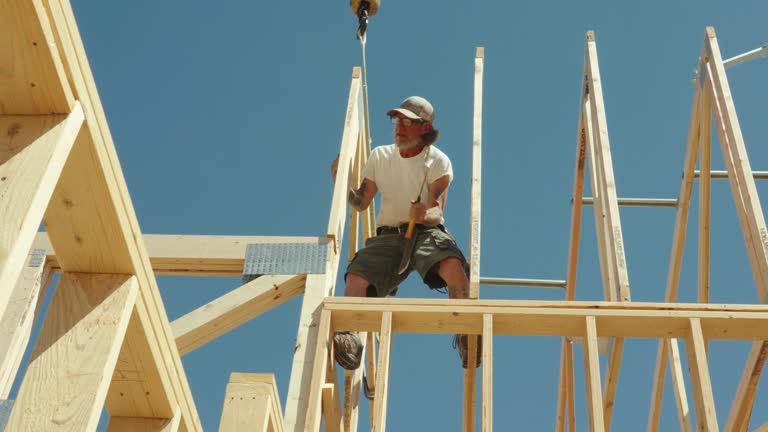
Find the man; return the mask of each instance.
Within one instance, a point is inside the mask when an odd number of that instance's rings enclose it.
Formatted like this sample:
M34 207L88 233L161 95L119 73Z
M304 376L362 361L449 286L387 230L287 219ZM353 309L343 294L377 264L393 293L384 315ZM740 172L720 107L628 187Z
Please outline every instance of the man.
M439 131L433 127L434 109L426 99L413 95L387 113L394 124L394 144L374 148L362 172L363 179L358 189L349 190L348 197L349 205L358 211L364 211L373 200L377 192L381 192L381 206L377 219L377 235L369 239L348 266L345 276L345 296L366 297L383 297L393 294L411 271L416 270L431 289L448 288L449 297L453 299L468 298L467 262L455 241L445 228L443 215L449 186L453 178L451 162L445 154L433 145L439 137ZM339 332L334 335L335 360L346 369L357 369L362 359L362 343L356 334L351 332ZM417 223L413 236L417 236L408 268L402 274L398 272L404 248L406 231L411 218ZM463 367L467 367L467 336L458 334L454 339L454 347L458 345ZM331 170L335 178L336 160ZM478 366L481 350L478 342Z

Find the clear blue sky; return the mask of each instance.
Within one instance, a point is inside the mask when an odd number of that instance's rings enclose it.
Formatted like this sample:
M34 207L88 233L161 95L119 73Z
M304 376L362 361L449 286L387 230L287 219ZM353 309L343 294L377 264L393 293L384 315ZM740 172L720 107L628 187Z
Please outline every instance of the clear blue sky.
M765 22L768 5L764 1L532 2L488 1L425 2L385 1L369 26L368 55L369 92L374 146L391 143L391 127L384 113L412 93L431 99L442 138L437 145L452 157L455 175L447 210L448 226L467 250L471 159L473 66L475 47L485 46L483 160L482 276L564 279L585 31L595 30L618 193L622 197L675 198L678 191L693 91L691 81L707 24L715 26L724 58L756 48L768 40ZM328 165L338 152L352 68L361 62L355 19L345 1L73 2L76 16L137 214L144 233L325 236L332 189ZM284 407L301 299L296 299L182 358L204 428L216 431L229 372L274 372ZM460 431L463 370L447 335L395 335L387 426L394 431ZM496 430L549 431L554 425L560 338L496 337L495 346L494 422ZM673 209L622 209L621 214L632 295L635 301L662 301L675 213ZM713 186L712 302L755 302L757 297L727 181ZM645 430L655 356L656 340L627 340L613 419L614 431ZM766 109L768 60L762 59L730 70L731 85L753 168L768 169ZM171 320L240 285L237 278L157 278ZM749 349L748 343L713 342L710 355L718 419L723 426ZM585 210L576 298L589 301L602 298L591 209ZM679 300L695 300L696 220L691 220ZM562 291L483 286L481 298L562 299ZM586 413L580 348L576 350L577 425L586 431ZM663 432L679 429L669 379L660 423ZM436 297L413 276L400 290L399 297ZM768 421L766 409L756 408L752 428ZM760 385L758 408L767 404L765 378ZM714 145L713 166L724 169L718 144Z

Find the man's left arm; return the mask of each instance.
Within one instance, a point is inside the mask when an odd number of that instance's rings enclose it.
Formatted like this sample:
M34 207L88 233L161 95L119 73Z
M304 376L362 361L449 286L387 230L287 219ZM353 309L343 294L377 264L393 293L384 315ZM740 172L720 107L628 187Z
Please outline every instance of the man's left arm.
M443 212L447 196L447 193L450 182L450 177L446 174L428 185L428 198L419 203L413 203L411 207L411 217L415 219L416 223L423 224L429 226L435 226L441 223L443 219Z

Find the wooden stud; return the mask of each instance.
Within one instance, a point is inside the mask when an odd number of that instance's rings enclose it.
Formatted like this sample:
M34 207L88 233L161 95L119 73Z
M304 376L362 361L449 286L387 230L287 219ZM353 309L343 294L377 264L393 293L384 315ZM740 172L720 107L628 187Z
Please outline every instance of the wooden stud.
M47 430L51 429L86 430L95 430L100 416L120 348L137 295L138 287L134 276L116 275L64 274L54 296L6 427L9 430Z
M482 409L481 424L482 432L492 432L493 426L493 315L489 314L483 314L483 337L482 356L483 360L482 373Z
M39 251L32 251L27 257L27 264L23 269L10 298L9 306L0 321L0 400L8 398L24 354L27 348L35 321L36 321L53 275L43 256L38 256Z
M605 430L610 430L610 425L618 383L618 379L624 344L624 338L613 338L612 341L606 369L605 373L603 395L603 417L605 425Z
M754 341L753 345L745 366L736 394L733 400L725 428L726 431L733 432L746 430L748 425L752 408L757 391L760 376L768 356L768 341Z
M311 374L311 382L306 403L307 403L306 423L304 429L307 432L316 432L320 431L322 416L321 404L322 400L322 390L327 381L326 376L326 370L330 355L332 343L331 324L331 312L327 310L322 310L317 330L314 358L312 365L314 369Z
M702 303L709 303L710 275L710 233L711 185L710 173L711 169L711 109L711 94L705 90L701 95L699 120L700 126L699 136L701 140L700 144L699 183L699 199L698 258L698 289L697 302Z
M48 116L0 116L0 220L4 221L0 227L0 274L0 318L4 313L13 288L20 275L26 255L32 245L36 232L82 123L84 114L77 103L71 114Z
M322 386L322 410L324 419L325 429L326 432L339 432L344 431L343 420L340 407L340 401L337 392L336 394L334 384L327 383Z
M588 412L590 432L599 432L604 430L603 407L603 399L601 394L599 357L597 343L597 330L595 317L586 315L585 320L586 329L584 335L584 359Z
M376 373L377 386L374 403L374 427L370 430L373 432L384 432L386 425L387 406L391 352L393 321L393 314L390 312L384 312L381 316L381 324L379 346L379 361Z
M691 373L691 384L693 391L696 408L696 414L699 424L699 430L705 430L709 432L718 432L718 427L711 385L707 358L705 348L704 337L701 325L701 320L698 318L689 318L690 334L686 339L686 347L688 355L689 368Z
M712 27L708 27L705 42L705 47L709 56L706 79L707 86L712 95L713 104L720 108L714 112L718 118L717 124L721 143L724 148L724 156L730 152L725 151L725 146L729 147L733 157L731 161L733 166L726 159L726 164L729 169L729 178L735 176L746 211L746 223L745 236L751 236L756 259L752 263L753 270L757 275L758 294L762 303L768 303L768 231L757 192L741 129L720 53L719 46Z
M568 422L568 432L576 432L575 419L575 408L574 371L573 345L572 341L566 338L566 366L567 400Z
M227 432L252 431L265 432L269 431L280 432L284 431L280 403L275 380L273 374L258 374L232 373L226 388L219 429L220 432Z
M321 304L326 297L333 294L339 263L339 249L328 251L325 275L308 275L300 316L296 346L293 359L285 411L286 430L293 432L303 431L305 423L310 420L306 417L308 408L307 396L314 364L313 355L317 338L317 330L316 326L319 321ZM339 161L327 231L335 237L338 247L343 239L347 205L346 198L350 164L354 156L358 135L362 129L362 116L358 115L362 104L360 88L359 68L354 68L347 107L347 112L339 157Z
M182 355L192 351L242 325L263 313L287 301L304 292L306 275L264 275L188 313L172 322L171 326L179 352Z
M558 432L565 432L566 403L568 395L567 382L568 377L567 372L567 364L566 351L568 342L567 338L563 337L561 345L561 354L559 374L559 381L557 405L555 431Z

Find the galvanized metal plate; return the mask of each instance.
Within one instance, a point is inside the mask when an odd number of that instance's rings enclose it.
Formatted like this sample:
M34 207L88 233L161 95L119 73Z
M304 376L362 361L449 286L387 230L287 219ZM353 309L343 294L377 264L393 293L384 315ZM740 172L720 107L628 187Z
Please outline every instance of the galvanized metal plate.
M31 267L38 267L43 264L45 257L46 249L34 249L31 254L28 266Z
M327 243L317 243L273 243L251 244L247 245L244 263L243 284L261 275L268 274L324 274L328 248Z
M4 430L10 415L11 410L13 406L14 400L0 400L0 431Z

